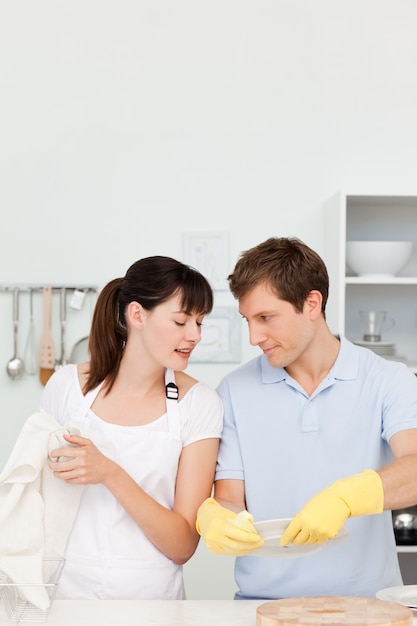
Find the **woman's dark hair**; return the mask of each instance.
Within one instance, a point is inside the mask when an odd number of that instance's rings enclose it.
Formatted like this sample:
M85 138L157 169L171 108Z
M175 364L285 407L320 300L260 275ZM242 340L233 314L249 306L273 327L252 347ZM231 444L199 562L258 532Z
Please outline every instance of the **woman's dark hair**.
M138 302L149 312L175 295L180 295L182 311L204 315L209 314L213 306L213 291L207 279L197 270L169 257L161 256L152 256L137 261L128 269L124 278L117 278L109 282L100 293L95 306L89 337L90 362L88 376L82 392L86 393L106 379L106 392L110 391L118 372L127 336L125 313L128 305L132 302Z
M318 290L322 296L322 313L324 317L329 290L329 279L327 269L324 262L318 254L297 238L270 238L262 243L242 253L232 273L228 277L230 289L235 298L239 299L258 284L263 283L269 286L280 299L287 301L293 305L296 311L302 312L306 300L311 290Z

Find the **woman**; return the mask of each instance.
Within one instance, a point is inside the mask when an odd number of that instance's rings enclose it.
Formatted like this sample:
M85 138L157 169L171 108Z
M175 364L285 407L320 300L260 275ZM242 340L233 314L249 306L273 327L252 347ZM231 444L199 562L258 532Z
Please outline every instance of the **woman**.
M56 477L70 483L85 485L79 509L67 546L57 597L64 598L147 599L184 599L182 566L193 554L199 542L195 527L196 511L201 503L211 492L223 415L222 405L214 390L184 373L193 350L200 340L203 317L212 310L213 296L209 282L196 270L168 257L154 256L137 261L128 270L124 278L114 279L103 288L96 303L89 340L90 362L80 365L67 365L55 372L44 389L40 408L62 423L78 424L83 436L65 436L71 446L52 451L51 457L66 457L64 461L49 463Z

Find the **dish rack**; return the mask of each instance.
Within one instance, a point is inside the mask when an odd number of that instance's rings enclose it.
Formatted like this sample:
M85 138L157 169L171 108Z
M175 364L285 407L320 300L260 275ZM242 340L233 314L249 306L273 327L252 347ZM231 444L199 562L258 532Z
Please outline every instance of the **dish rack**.
M55 598L58 583L64 563L64 559L60 558L43 559L43 580L48 582L36 583L14 583L1 580L0 585L0 600L3 605L8 618L12 622L16 624L27 621L34 622L41 622L45 621ZM25 590L27 587L43 587L49 598L49 606L45 609L41 609L24 598Z

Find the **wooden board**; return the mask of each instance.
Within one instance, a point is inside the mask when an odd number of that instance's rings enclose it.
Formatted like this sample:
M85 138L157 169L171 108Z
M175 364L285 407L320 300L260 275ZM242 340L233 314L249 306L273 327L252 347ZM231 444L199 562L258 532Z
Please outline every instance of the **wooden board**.
M412 626L412 610L400 604L369 598L330 596L315 596L311 597L303 597L289 598L267 602L257 607L257 626L376 626Z

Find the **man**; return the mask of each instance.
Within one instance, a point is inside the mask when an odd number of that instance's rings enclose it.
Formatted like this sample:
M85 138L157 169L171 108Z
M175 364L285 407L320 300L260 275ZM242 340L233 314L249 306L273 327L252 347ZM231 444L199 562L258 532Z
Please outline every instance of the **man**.
M322 258L296 238L271 238L242 254L229 278L230 288L248 325L251 344L259 346L263 353L225 377L217 389L225 408L225 419L216 473L214 498L207 499L199 509L197 528L212 553L236 555L235 578L239 589L235 598L274 598L313 595L344 595L373 597L379 589L402 584L390 511L417 503L417 379L404 364L385 360L371 351L332 334L326 323L325 310L328 294L328 274ZM281 539L281 546L289 546L284 556L291 556L291 547L319 543L322 549L298 558L266 558L255 555L263 543L251 521L293 518ZM350 534L345 541L330 542L344 526Z

